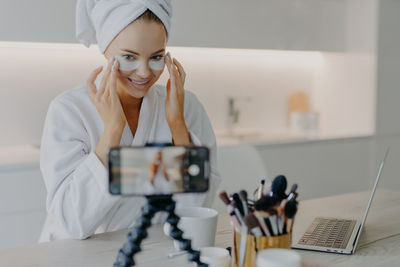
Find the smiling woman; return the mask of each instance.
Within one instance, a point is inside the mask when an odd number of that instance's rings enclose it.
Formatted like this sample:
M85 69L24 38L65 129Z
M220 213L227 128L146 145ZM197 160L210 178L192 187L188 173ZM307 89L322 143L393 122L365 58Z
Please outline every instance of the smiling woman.
M77 39L87 46L97 42L101 52L108 61L107 66L95 69L89 76L86 84L66 91L52 101L48 110L42 137L40 166L47 190L47 218L39 241L70 238L86 238L95 233L110 231L132 227L145 200L139 198L127 199L112 196L108 193L107 152L110 147L123 146L143 146L147 143L171 143L177 145L204 145L210 148L211 173L210 190L204 194L188 194L176 196L178 205L201 206L210 206L219 183L220 178L215 167L215 136L205 110L195 96L184 88L186 74L182 65L165 50L169 32L172 8L169 0L77 0ZM166 86L155 85L166 65L169 76Z

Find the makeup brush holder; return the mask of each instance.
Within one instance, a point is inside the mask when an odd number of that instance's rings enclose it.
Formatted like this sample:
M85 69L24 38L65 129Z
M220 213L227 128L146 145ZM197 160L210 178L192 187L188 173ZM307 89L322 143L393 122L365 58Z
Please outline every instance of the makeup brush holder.
M272 248L281 248L290 249L291 245L291 233L281 235L268 237L264 236L257 237L253 235L247 235L246 249L245 253L244 264L243 266L248 267L256 267L256 258L257 252L265 249ZM234 261L236 266L239 266L239 257L241 234L235 231L234 232Z

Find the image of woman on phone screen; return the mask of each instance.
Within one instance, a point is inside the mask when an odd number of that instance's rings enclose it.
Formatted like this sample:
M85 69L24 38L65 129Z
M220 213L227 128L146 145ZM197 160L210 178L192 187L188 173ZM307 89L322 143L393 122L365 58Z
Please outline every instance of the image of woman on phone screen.
M108 64L92 71L88 77L86 84L68 90L54 98L49 106L42 135L40 166L47 190L47 217L41 234L40 241L75 238L84 239L94 234L132 227L146 200L141 197L125 198L109 195L108 190L107 154L109 147L126 146L143 146L147 143L171 143L175 145L202 145L210 148L211 175L209 192L196 194L192 193L173 196L179 206L210 206L220 181L215 162L216 144L215 136L207 115L202 105L193 93L185 90L186 73L183 65L168 52L166 45L170 33L172 10L170 0L78 0L76 11L76 34L78 41L87 46L96 43ZM165 69L170 77L166 85L155 84ZM161 223L161 215L153 220Z

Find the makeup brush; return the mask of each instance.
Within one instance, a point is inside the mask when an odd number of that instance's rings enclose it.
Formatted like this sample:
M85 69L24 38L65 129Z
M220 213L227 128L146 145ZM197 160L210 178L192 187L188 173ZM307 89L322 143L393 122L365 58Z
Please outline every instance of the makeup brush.
M258 222L257 218L251 213L249 213L244 217L244 221L251 233L255 236L262 236L263 234Z
M248 206L247 197L247 192L245 190L241 190L239 193L239 196L242 202L244 213L244 215L247 215L249 210Z
M233 209L235 214L240 223L241 227L242 225L242 230L244 225L245 226L243 219L243 217L240 212L237 206L237 204L235 200L233 198L230 205L234 208Z
M296 201L288 201L285 206L285 211L284 209L285 215L288 219L290 219L294 218L297 211L297 205Z
M283 199L281 202L281 206L284 207L288 201L295 200L296 200L296 199L298 195L296 191L298 186L297 184L293 184L288 196L286 197L288 198Z
M235 202L238 209L241 215L243 216L245 215L243 205L241 198L240 198L238 193L234 193L232 196L232 198Z
M275 235L279 235L280 233L278 225L278 219L276 214L274 215L272 215L268 217L268 219L270 223L270 225L272 229L273 234ZM268 226L268 223L267 224Z
M271 234L264 220L264 216L261 214L264 212L254 211L254 213L253 213L257 220L259 225L260 225L262 230L265 234L267 237L271 236Z
M218 194L220 198L224 203L227 207L228 214L230 215L232 224L233 224L237 232L240 232L241 230L241 225L239 220L235 214L235 212L233 207L230 203L229 198L226 192L227 191L222 191Z
M297 195L296 191L298 187L298 185L297 184L293 184L290 192L287 198L288 202L289 201L293 199L296 199Z
M262 179L261 182L260 186L258 190L258 192L257 199L261 199L262 198L264 189L265 181L266 180Z
M289 201L294 200L296 200L297 195L296 191L298 186L297 184L293 184L290 191L289 196L288 194L287 198L282 199L281 204L280 202L280 207L278 207L278 229L280 234L282 234L284 231L284 221L285 219L283 215L286 203Z
M257 211L261 214L263 214L265 224L269 230L269 232L273 235L277 235L279 234L277 221L277 209L279 206L280 202L279 198L275 195L271 195L273 196L264 196L259 200L255 203L254 207L256 211Z
M220 191L218 195L222 201L223 201L225 205L229 206L230 205L230 201L228 195L226 191Z
M294 218L297 212L297 205L296 201L288 201L285 206L285 215L287 219L286 226L284 229L286 232L291 232L292 230Z
M271 187L271 192L279 198L279 200L286 198L286 194L285 193L287 186L287 180L285 176L283 175L278 175L273 181Z
M279 199L277 196L273 195L271 196L264 196L260 199L255 202L254 205L254 209L260 211L265 211L275 213L276 211L275 207L278 205L279 205Z
M271 222L270 217L264 217L264 221L268 229L271 234L271 236L276 236L277 234L277 232L275 232Z

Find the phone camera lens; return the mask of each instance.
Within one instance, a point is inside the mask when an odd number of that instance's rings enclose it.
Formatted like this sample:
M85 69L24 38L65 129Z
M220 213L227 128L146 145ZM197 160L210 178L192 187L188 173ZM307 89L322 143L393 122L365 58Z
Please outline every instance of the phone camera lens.
M194 176L195 176L199 175L200 171L200 167L198 166L199 165L193 164L189 166L188 171L189 175Z

